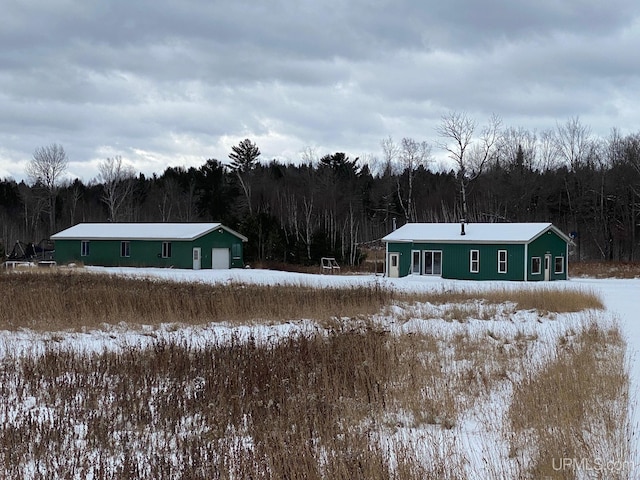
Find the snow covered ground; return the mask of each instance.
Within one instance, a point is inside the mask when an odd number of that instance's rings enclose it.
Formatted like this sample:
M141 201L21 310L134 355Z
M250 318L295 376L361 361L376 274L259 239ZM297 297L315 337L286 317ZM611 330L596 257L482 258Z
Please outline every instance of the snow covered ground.
M89 271L132 276L155 277L179 281L194 281L206 283L223 283L236 282L253 284L274 285L342 286L346 287L362 284L376 284L404 291L429 291L435 289L467 289L518 288L525 286L532 288L567 288L591 291L599 295L604 302L608 312L619 322L627 339L630 358L630 367L632 382L632 389L637 395L640 390L640 278L630 279L611 279L573 278L568 281L547 283L537 282L526 283L520 282L499 282L489 281L481 282L448 280L437 277L411 276L395 279L371 275L318 275L257 269L205 270L198 271L149 268L117 268L87 267ZM640 409L636 409L636 426L640 426Z
M640 409L637 404L640 397L640 278L630 279L609 279L573 278L568 281L546 283L500 282L488 281L482 282L449 280L436 277L412 276L396 279L370 275L318 275L255 269L211 270L194 271L190 270L114 268L89 267L91 271L123 275L156 277L180 281L196 281L206 283L242 282L252 284L267 284L323 286L342 286L347 287L359 284L377 284L399 290L416 292L436 290L453 290L458 289L475 290L499 288L520 288L524 286L531 288L561 288L585 290L593 292L600 296L604 302L610 318L619 323L627 340L630 369L632 398L631 404L632 412L631 420L635 439L637 456L640 457ZM554 326L553 322L547 322L545 327L550 333ZM481 328L488 328L484 322ZM557 332L550 337L556 338ZM411 328L407 325L403 328Z
M577 289L597 293L606 304L607 312L602 321L619 322L628 344L633 397L632 404L632 420L634 432L640 431L640 409L636 408L640 381L640 279L629 280L577 278L564 282L540 283L455 281L423 276L411 276L400 279L392 279L370 275L314 275L254 269L216 270L189 270L85 267L92 272L138 277L161 278L180 282L225 283L236 282L250 284L350 287L360 284L369 285L375 284L400 291L425 292L434 291L526 288ZM0 332L0 357L8 354L37 353L53 340L61 347L95 351L124 348L128 345L150 344L159 337L185 339L192 345L201 343L224 342L232 336L250 336L273 340L297 331L312 331L318 327L313 322L301 321L279 325L234 326L226 325L208 325L197 327L176 328L172 326L134 330L125 325L119 325L99 331L68 333L48 333L36 335L32 332ZM521 311L514 313L507 308L489 320L471 320L463 324L444 320L438 316L438 306L432 306L427 309L408 313L409 319L402 322L387 324L390 329L400 334L415 331L436 330L445 338L460 329L486 335L487 331L510 338L523 333L535 335L541 339L531 358L543 362L546 349L568 330L584 321L583 314L560 314L552 319L539 318L537 313ZM443 435L437 442L415 447L427 450L435 445L454 445L467 453L469 478L511 478L516 470L516 465L508 465L509 447L500 436L500 422L491 406L508 404L509 389L495 391L492 398L467 413L462 425L451 430L437 429L437 435ZM413 428L399 428L395 435L407 443L418 442L422 436ZM486 428L486 423L492 423L491 429ZM638 434L633 438L638 443ZM381 318L382 323L390 320Z

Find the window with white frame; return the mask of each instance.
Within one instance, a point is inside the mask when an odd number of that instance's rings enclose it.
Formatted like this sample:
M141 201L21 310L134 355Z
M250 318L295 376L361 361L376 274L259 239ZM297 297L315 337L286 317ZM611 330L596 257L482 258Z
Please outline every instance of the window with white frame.
M128 241L121 241L120 256L123 257L130 257L130 242Z
M480 259L479 254L479 250L470 250L470 272L473 273L478 273L479 271L479 265Z
M89 248L90 242L88 241L81 241L81 256L86 257L84 256L89 256Z
M498 273L507 273L507 250L498 250Z
M413 250L412 253L412 262L411 273L416 275L420 275L421 273L421 252L418 250Z
M162 245L162 258L171 258L171 242L163 242Z
M564 257L560 256L554 258L554 273L559 274L565 273L564 272Z
M531 274L540 274L541 272L541 258L539 257L532 257L531 262Z
M423 263L422 261L424 275L442 275L442 251L426 250L421 253L423 253Z

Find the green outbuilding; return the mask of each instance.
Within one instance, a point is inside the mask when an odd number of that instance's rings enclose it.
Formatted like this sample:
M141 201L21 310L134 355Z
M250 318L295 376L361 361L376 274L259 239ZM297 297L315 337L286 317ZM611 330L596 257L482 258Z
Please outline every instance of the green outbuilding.
M54 257L57 264L82 263L86 265L105 266L161 267L169 267L185 269L223 269L243 267L243 243L247 241L246 237L219 223L81 223L55 234L51 238L55 243L55 252Z
M390 277L403 277L409 275L430 275L449 279L535 281L567 280L568 276L568 255L571 238L550 223L468 223L408 223L382 238L386 245L386 275Z

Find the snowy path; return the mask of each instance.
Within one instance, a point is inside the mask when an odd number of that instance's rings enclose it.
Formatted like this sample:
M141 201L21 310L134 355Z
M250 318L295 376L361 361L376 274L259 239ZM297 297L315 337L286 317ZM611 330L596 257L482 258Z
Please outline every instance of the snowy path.
M635 433L636 443L640 442L640 407L639 403L640 397L640 279L601 279L575 278L569 283L581 285L601 295L607 310L619 320L621 328L626 338L630 360L632 424ZM640 443L636 448L636 455L640 458Z

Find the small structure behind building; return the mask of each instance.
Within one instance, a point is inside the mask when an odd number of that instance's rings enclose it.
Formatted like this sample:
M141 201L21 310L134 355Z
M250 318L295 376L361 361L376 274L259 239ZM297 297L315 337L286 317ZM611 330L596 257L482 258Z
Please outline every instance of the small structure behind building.
M340 272L340 267L334 257L322 257L321 260L322 273L327 273L331 274Z
M3 268L30 267L49 267L57 265L54 259L54 245L52 241L47 239L43 239L39 243L16 241L12 250L3 263Z

